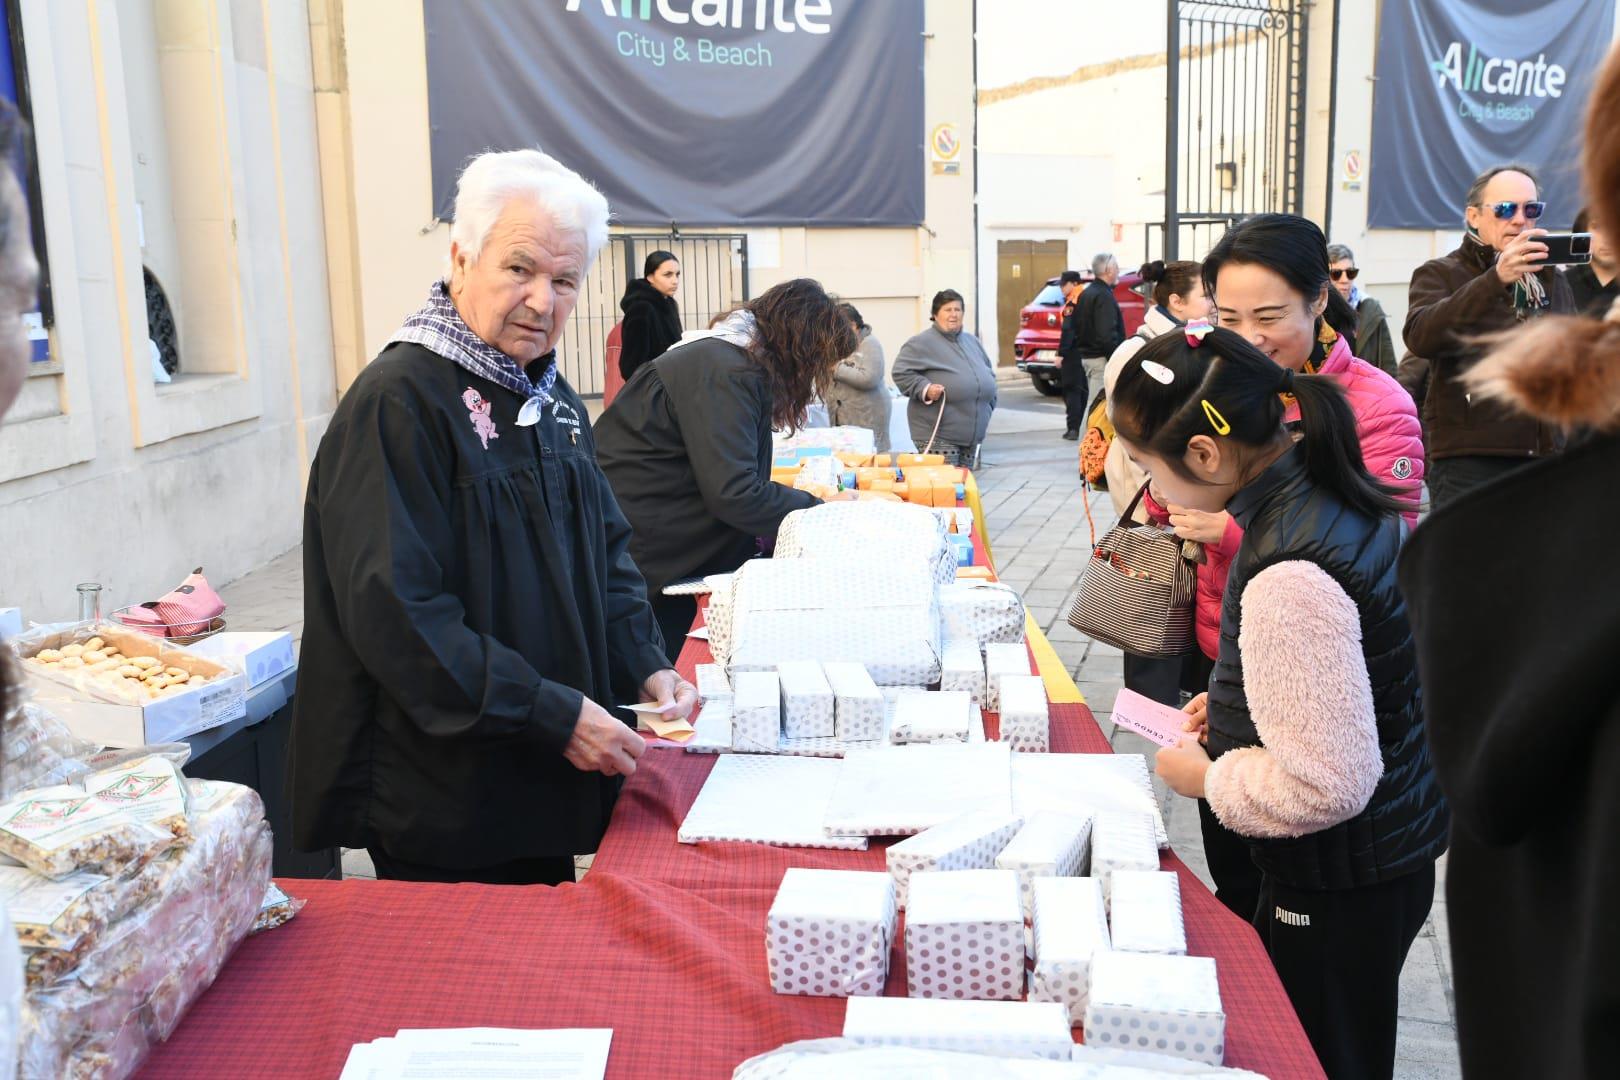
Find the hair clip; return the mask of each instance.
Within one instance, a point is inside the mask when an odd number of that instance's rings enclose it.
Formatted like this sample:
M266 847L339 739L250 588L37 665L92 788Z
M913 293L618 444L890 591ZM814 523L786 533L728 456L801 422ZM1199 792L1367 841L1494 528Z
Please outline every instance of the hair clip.
M1140 365L1143 372L1160 384L1167 386L1173 383L1175 376L1171 370L1158 362L1150 360L1145 360Z
M1188 321L1184 328L1187 344L1191 347L1196 348L1200 346L1204 338L1214 328L1207 318Z
M1208 399L1201 399L1202 408L1212 427L1219 436L1228 436L1232 429L1230 424Z

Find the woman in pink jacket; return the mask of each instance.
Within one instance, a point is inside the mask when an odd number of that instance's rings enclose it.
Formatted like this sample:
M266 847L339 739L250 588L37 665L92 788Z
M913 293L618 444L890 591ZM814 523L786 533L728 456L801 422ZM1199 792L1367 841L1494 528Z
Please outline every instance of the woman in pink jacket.
M1365 469L1375 479L1400 491L1409 509L1402 515L1409 527L1416 524L1424 467L1421 427L1412 399L1393 377L1353 355L1356 314L1331 283L1325 236L1313 222L1293 214L1260 214L1230 229L1207 255L1203 265L1204 286L1214 296L1219 325L1243 337L1276 364L1295 373L1324 375L1340 383L1352 408ZM1169 522L1181 537L1202 543L1206 560L1199 568L1195 628L1201 651L1213 663L1219 648L1221 606L1230 565L1241 544L1242 531L1228 512L1208 513L1174 504L1158 507L1149 508ZM1202 799L1199 804L1206 858L1220 899L1242 918L1253 917L1261 880L1243 841L1222 826ZM1298 403L1285 396L1285 422L1297 426L1301 418Z

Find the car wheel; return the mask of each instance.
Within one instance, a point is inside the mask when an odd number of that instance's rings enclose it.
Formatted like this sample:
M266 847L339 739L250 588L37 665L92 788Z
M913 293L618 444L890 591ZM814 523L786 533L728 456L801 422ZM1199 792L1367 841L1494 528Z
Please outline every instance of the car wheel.
M1031 380L1034 387L1041 395L1052 397L1061 396L1062 392L1061 385L1049 376L1037 373L1031 373Z

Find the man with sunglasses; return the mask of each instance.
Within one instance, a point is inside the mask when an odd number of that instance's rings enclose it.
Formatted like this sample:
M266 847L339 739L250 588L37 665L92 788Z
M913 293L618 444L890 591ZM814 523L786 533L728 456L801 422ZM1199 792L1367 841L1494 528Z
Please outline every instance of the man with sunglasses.
M1394 377L1397 371L1396 356L1386 314L1379 301L1363 292L1354 284L1359 272L1353 252L1344 244L1330 244L1327 249L1333 286L1357 313L1356 355Z
M1503 405L1474 400L1459 377L1488 351L1478 336L1504 330L1547 314L1571 314L1575 308L1569 284L1558 269L1544 265L1549 249L1540 239L1547 233L1534 225L1546 209L1533 171L1524 165L1497 165L1481 173L1468 190L1465 213L1467 232L1458 250L1424 264L1414 273L1409 286L1409 310L1403 333L1405 348L1431 361L1431 382L1422 413L1428 440L1428 482L1432 507L1439 508L1469 490L1562 448L1562 437L1556 429Z

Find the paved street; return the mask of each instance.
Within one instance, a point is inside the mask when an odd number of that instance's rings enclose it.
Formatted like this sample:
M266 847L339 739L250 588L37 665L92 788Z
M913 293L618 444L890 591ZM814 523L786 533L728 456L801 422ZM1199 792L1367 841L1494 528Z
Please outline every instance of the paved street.
M1149 753L1152 745L1134 733L1114 730L1107 713L1122 682L1122 657L1116 649L1086 640L1064 621L1090 542L1077 471L1077 444L1061 440L1064 413L1060 399L1040 397L1024 377L1003 372L1000 407L994 417L978 475L988 530L1000 576L1022 593L1031 612L1048 635L1118 752ZM1442 891L1403 972L1397 1077L1407 1080L1458 1077L1452 979ZM245 628L288 629L300 637L302 625L301 551L295 550L222 589L232 625ZM1207 881L1194 804L1160 788L1160 794L1174 850ZM1116 516L1109 495L1095 492L1089 499L1097 533L1107 530ZM345 874L371 877L371 864L362 850L345 854Z

